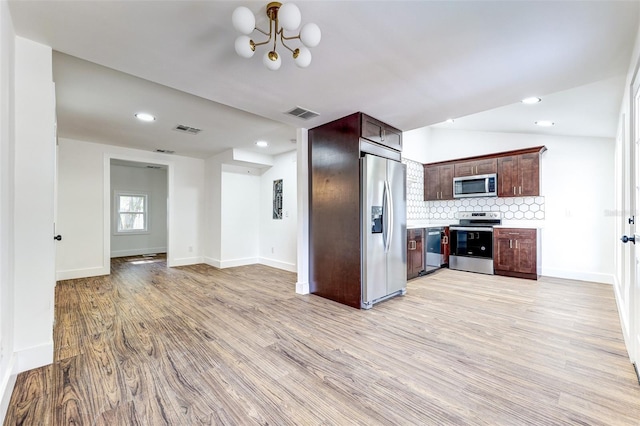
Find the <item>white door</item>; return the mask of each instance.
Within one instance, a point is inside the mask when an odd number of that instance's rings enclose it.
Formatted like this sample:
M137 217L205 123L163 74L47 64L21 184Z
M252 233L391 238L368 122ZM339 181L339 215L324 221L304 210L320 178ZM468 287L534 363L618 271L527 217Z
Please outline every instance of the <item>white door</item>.
M630 124L631 130L630 158L632 159L630 166L631 176L629 188L630 198L629 227L627 236L632 236L640 245L640 237L637 233L637 223L638 219L637 214L640 210L640 81L637 74L632 85L632 107ZM628 348L630 357L635 366L639 369L640 359L640 326L638 322L640 318L640 251L635 244L627 244L633 265L630 269L629 285L627 289L629 310L628 315Z

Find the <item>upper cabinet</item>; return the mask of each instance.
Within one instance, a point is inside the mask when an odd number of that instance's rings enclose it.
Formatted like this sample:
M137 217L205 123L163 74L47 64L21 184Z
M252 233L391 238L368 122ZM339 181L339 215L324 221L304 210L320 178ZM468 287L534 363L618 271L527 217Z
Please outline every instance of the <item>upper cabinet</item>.
M539 166L540 154L537 152L501 157L497 159L498 179L498 197L527 196L538 196L540 184L539 171Z
M442 165L437 165L425 166L424 171L424 198L426 201L439 200L449 200L453 199L453 186L454 164L444 164Z
M453 177L459 177L497 173L498 186L497 191L499 197L540 196L540 156L546 149L545 145L535 147L480 156L457 159L428 164L424 164L424 201L453 199Z
M497 172L497 162L496 158L488 158L486 159L477 160L471 161L466 161L456 162L454 166L455 168L454 176L457 177L490 174Z
M371 117L365 114L361 114L361 137L371 141L388 147L398 151L402 151L402 132L399 130Z

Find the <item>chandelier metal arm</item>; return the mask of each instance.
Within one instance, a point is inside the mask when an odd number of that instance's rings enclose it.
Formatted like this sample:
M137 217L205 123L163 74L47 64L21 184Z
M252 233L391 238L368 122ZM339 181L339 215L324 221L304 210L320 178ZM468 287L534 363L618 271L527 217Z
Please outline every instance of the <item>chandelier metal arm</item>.
M291 37L285 37L283 32L281 29L280 33L281 39L281 44L287 49L293 53L295 53L295 50L289 47L285 42L285 40L290 40L299 39L299 36Z

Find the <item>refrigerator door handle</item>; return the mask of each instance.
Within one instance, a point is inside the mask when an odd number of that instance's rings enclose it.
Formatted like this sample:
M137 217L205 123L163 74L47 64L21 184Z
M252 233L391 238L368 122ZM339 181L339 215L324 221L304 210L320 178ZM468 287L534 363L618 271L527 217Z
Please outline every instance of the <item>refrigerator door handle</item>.
M387 179L384 182L384 202L386 205L386 209L385 209L387 221L386 227L385 248L385 252L388 253L390 248L393 231L394 218L393 217L393 201L389 183Z

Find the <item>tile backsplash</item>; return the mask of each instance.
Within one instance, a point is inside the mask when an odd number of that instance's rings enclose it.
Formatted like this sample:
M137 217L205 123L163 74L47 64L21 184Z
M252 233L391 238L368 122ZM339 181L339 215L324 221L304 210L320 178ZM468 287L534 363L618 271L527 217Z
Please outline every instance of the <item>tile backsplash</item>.
M544 220L545 214L544 197L518 197L500 198L494 197L470 198L436 201L424 201L424 171L423 164L411 160L403 159L402 163L407 165L407 220L452 220L457 220L457 211L501 211L504 220Z

